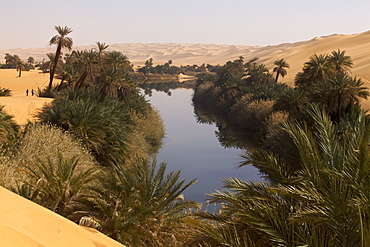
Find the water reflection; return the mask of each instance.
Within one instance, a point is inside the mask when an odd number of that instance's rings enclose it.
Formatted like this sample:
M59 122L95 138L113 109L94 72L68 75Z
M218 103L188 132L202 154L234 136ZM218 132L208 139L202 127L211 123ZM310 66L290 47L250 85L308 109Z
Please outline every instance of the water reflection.
M191 89L195 87L195 81L193 80L178 81L174 81L170 80L171 81L165 81L162 80L158 81L146 81L142 83L138 83L138 86L144 90L145 95L152 96L152 90L156 90L157 91L166 93L169 97L172 94L170 90L176 89L179 88Z
M161 92L152 89L151 93L146 96L153 106L157 108L165 122L166 130L166 136L163 147L160 151L157 157L158 161L168 161L168 170L181 170L181 177L189 181L194 178L198 178L198 183L190 187L185 193L186 198L204 202L206 198L206 193L210 193L217 189L222 189L221 178L230 177L237 177L244 180L261 180L257 169L251 166L235 169L235 165L240 162L239 154L240 150L224 143L225 148L221 146L219 140L221 131L213 124L201 124L194 115L194 109L192 105L192 98L193 90L184 88L170 89L172 96L168 96L165 90ZM223 137L226 134L222 132Z

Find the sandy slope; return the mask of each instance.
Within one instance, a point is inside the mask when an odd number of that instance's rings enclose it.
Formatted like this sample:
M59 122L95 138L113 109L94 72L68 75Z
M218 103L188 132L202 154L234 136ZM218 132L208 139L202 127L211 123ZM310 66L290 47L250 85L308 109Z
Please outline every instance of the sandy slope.
M23 247L27 246L32 247L50 246L55 247L122 247L124 246L99 232L93 229L88 228L84 228L58 215L51 211L5 189L0 186L0 195L2 203L0 203L0 246Z

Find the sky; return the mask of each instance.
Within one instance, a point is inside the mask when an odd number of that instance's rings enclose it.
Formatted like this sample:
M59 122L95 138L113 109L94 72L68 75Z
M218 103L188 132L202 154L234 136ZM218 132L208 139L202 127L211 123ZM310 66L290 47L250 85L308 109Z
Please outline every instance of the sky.
M23 48L34 48L47 47L49 39L56 34L55 26L69 26L73 31L69 36L73 38L75 46L86 45L92 45L99 41L107 44L132 43L193 43L261 46L274 45L282 43L291 43L333 34L354 34L370 30L370 0L312 0L308 1L298 0L163 0L64 0L60 1L32 0L20 0L16 1L0 0L0 49Z

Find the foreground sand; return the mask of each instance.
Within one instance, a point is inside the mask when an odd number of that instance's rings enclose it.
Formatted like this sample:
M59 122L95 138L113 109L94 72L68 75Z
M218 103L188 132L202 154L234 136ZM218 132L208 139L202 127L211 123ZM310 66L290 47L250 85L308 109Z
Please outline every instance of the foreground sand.
M32 247L50 246L55 247L122 247L124 246L101 233L93 229L82 227L51 211L5 189L0 186L0 196L2 203L0 203L0 246L23 247L27 246Z

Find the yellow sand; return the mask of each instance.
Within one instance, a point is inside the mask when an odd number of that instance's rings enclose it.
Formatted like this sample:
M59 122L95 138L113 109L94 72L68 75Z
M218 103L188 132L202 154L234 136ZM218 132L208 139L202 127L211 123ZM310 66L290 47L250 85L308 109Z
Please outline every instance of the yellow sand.
M49 75L40 73L38 70L26 71L22 72L21 77L18 77L18 72L14 69L0 69L0 87L4 88L8 88L12 90L12 97L0 97L0 104L5 106L4 110L9 114L13 115L15 120L18 124L22 125L26 124L28 120L33 121L35 112L44 105L44 103L52 101L50 98L41 98L34 96L32 96L31 91L33 88L36 92L38 88L44 88L48 83L49 79ZM30 90L28 96L26 96L26 89Z
M82 227L51 211L5 189L0 186L0 196L1 200L0 207L0 246L23 247L39 247L43 246L58 247L124 247L122 245L99 232L93 229Z

